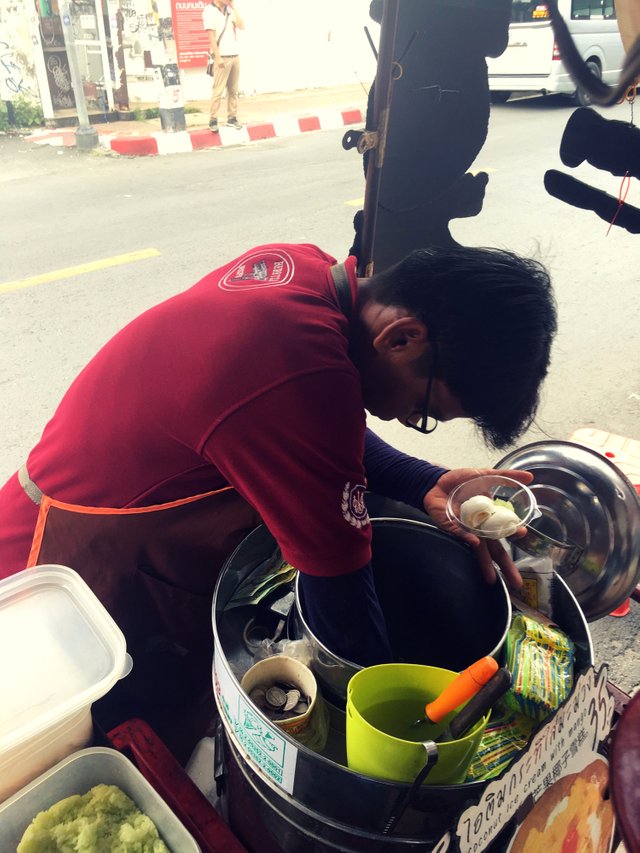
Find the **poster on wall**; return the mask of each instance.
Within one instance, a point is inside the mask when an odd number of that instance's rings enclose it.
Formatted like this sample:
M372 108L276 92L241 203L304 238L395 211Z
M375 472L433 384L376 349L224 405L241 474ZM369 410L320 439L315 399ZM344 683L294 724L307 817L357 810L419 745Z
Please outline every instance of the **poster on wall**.
M177 63L180 68L206 67L209 49L209 38L207 32L203 29L202 14L206 4L203 0L171 0L173 26L177 55Z
M611 729L615 704L607 689L607 668L604 664L598 672L591 667L580 675L569 698L534 736L525 752L500 776L489 783L476 803L469 805L459 817L454 828L441 839L434 849L438 853L477 853L499 851L509 853L610 853L614 835L614 818L612 805L608 795L608 763L601 748Z

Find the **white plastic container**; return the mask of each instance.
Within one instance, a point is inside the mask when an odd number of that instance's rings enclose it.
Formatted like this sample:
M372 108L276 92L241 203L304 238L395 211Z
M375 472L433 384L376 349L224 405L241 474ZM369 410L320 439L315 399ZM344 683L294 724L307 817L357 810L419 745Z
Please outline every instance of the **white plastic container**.
M173 853L199 853L200 849L191 835L158 794L128 759L116 750L100 747L95 747L79 751L69 756L25 787L0 806L0 850L7 853L15 850L26 829L36 815L60 800L73 794L83 794L98 784L116 785L130 797L135 803L154 823L165 843Z
M74 570L61 566L47 565L25 570L0 582L0 802L38 775L75 750L90 743L92 736L91 704L110 690L113 685L131 670L131 659L127 653L124 635L95 595Z

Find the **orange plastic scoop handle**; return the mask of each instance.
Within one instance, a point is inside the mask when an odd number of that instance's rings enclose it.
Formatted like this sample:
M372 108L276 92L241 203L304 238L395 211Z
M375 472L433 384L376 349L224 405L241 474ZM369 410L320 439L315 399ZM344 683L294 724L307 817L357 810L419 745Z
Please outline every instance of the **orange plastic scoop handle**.
M425 712L427 719L433 723L438 723L452 711L472 697L489 681L499 668L497 661L492 656L486 656L473 664L459 674L435 700L426 705Z

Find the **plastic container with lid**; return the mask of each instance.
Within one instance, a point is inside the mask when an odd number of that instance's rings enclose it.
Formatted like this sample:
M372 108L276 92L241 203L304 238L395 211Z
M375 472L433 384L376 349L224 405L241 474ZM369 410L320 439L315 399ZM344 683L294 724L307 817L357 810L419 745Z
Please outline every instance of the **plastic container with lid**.
M90 743L92 735L91 704L110 690L113 685L131 670L131 659L127 653L124 635L95 595L75 571L63 566L45 565L22 571L0 582L0 758L0 802L26 783L75 750Z
M69 756L18 792L0 806L0 850L5 851L15 850L26 829L37 814L63 799L74 794L84 794L97 784L116 785L135 802L138 808L152 820L165 843L173 853L199 853L200 849L191 835L129 759L115 750L104 747L96 747L79 751Z
M534 495L526 486L508 477L497 475L483 475L471 478L455 488L449 496L446 508L447 517L452 522L482 538L498 539L511 536L518 527L524 527L533 519L539 515ZM476 505L471 507L477 500L482 501L482 506ZM493 503L496 499L502 502L502 506ZM465 513L465 508L470 508L471 512Z

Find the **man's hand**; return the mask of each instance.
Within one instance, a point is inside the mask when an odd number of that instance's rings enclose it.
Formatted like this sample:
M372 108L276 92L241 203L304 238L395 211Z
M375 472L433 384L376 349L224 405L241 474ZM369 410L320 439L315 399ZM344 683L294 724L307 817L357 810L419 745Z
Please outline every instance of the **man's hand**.
M425 510L434 522L444 530L459 537L470 545L478 560L483 576L488 583L495 583L496 577L495 562L502 571L509 586L518 590L522 585L522 580L516 567L509 555L497 540L481 539L448 519L445 511L449 494L460 484L478 476L491 475L505 476L525 485L529 485L533 479L533 473L526 471L498 469L469 469L454 469L442 475L437 482L425 496L423 502ZM523 527L518 529L513 536L517 538L525 535L527 529Z

